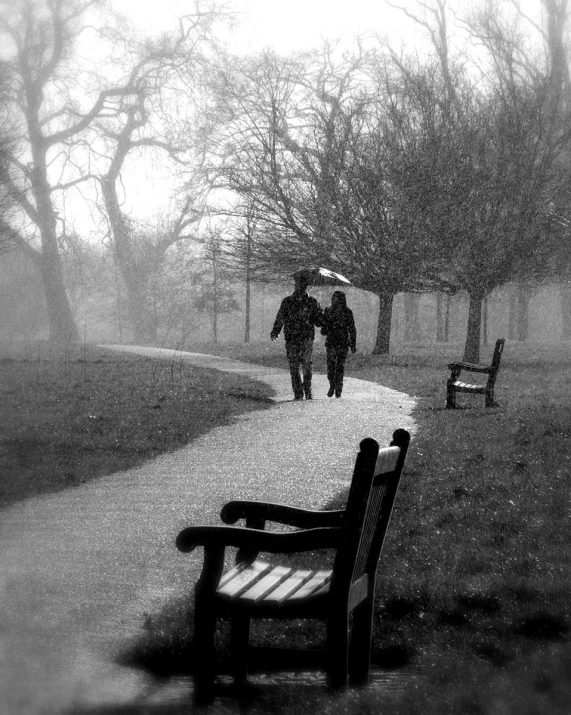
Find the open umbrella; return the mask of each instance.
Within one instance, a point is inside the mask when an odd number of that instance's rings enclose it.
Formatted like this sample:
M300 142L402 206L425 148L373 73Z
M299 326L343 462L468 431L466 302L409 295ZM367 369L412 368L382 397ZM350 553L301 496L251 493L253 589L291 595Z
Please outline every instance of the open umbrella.
M352 286L351 282L343 276L328 269L321 267L307 267L295 271L291 276L295 278L304 276L309 280L309 284L313 286Z

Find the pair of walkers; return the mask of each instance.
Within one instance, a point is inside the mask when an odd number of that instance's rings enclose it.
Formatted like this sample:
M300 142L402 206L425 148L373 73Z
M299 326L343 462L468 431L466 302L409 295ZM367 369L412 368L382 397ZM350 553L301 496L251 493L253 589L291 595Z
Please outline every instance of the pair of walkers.
M293 294L284 298L275 320L270 338L275 342L283 326L287 358L289 363L292 386L295 400L312 399L312 353L316 327L320 327L322 334L326 336L327 372L330 387L327 396L341 397L343 382L345 360L349 349L354 353L356 349L356 330L352 311L347 307L345 293L336 290L332 296L331 306L322 311L318 301L307 294L308 279L302 276L295 278L295 288Z

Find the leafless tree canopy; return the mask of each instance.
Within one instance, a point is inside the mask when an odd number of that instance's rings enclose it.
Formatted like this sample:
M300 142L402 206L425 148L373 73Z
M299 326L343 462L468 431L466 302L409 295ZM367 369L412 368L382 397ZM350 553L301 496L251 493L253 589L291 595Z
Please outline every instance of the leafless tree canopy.
M387 39L374 43L357 40L350 50L329 42L314 51L281 56L271 51L237 57L221 46L217 26L229 17L223 5L197 1L195 11L178 19L168 33L143 38L113 17L99 0L0 0L0 250L18 247L36 263L43 279L52 338L62 340L78 337L69 301L70 287L65 251L81 242L67 215L68 204L82 202L98 221L96 229L118 272L135 340L155 342L161 313L156 307L157 284L169 269L177 286L182 279L175 262L196 262L195 278L202 274L198 254L209 248L218 286L229 269L250 281L282 278L303 264L323 264L350 277L355 285L377 294L380 304L376 352L388 351L393 298L398 292L466 291L471 299L465 359L478 359L481 305L492 290L512 280L534 281L566 271L570 263L566 237L569 196L568 146L569 78L566 41L567 0L542 0L542 21L527 16L518 0L481 0L467 14L453 13L447 0L390 1L427 37L424 53L396 49ZM169 184L170 203L151 220L132 211L133 168L153 159Z

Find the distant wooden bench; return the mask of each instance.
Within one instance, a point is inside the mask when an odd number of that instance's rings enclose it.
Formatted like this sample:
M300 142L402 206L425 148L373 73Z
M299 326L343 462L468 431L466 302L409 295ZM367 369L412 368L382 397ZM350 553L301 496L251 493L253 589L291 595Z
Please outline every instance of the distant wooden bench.
M179 533L175 543L180 551L189 552L198 546L204 547L204 567L196 586L194 646L196 655L195 682L195 701L203 703L213 699L216 671L215 633L217 618L228 618L231 623L230 656L235 683L244 681L256 650L249 645L250 619L318 619L326 622L327 636L326 651L309 652L310 663L325 666L329 686L335 689L345 689L349 675L355 684L364 684L368 681L376 571L411 437L405 429L395 432L390 446L381 450L375 440L368 438L361 441L345 510L313 511L276 504L244 501L230 501L221 510L221 519L228 525L245 518L245 527L213 526L188 527ZM290 554L331 548L334 554L333 566L315 569L298 569L258 559L258 552ZM279 661L286 670L298 670L308 665L307 651L289 651L290 658ZM238 547L236 566L223 574L225 547ZM264 531L266 520L298 528L284 532ZM284 653L282 649L264 649L266 670L269 663L268 650ZM353 613L351 642L349 638L350 613Z
M494 399L494 390L496 379L500 366L501 357L504 347L505 339L497 339L491 363L489 366L462 362L449 363L448 368L452 371L447 383L447 387L446 408L456 408L456 393L482 394L485 395L485 407L491 407L498 406ZM487 374L487 380L485 384L473 384L458 380L462 371L466 371Z

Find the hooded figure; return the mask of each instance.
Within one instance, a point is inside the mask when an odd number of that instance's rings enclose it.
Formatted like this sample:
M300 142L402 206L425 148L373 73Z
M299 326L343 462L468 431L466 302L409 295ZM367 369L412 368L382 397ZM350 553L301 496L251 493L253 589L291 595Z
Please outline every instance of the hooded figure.
M296 276L295 281L295 288L293 294L283 299L271 332L271 339L275 342L283 326L285 341L286 353L289 365L293 392L295 400L308 399L312 399L312 353L315 334L315 326L323 326L323 312L317 300L309 295L306 290L310 280L303 276ZM303 381L300 376L300 366L302 371Z
M330 388L327 394L329 398L334 395L339 398L342 392L345 362L349 348L354 354L356 350L356 329L352 311L347 307L345 293L336 290L331 296L331 306L325 309L321 333L326 336L327 372Z

